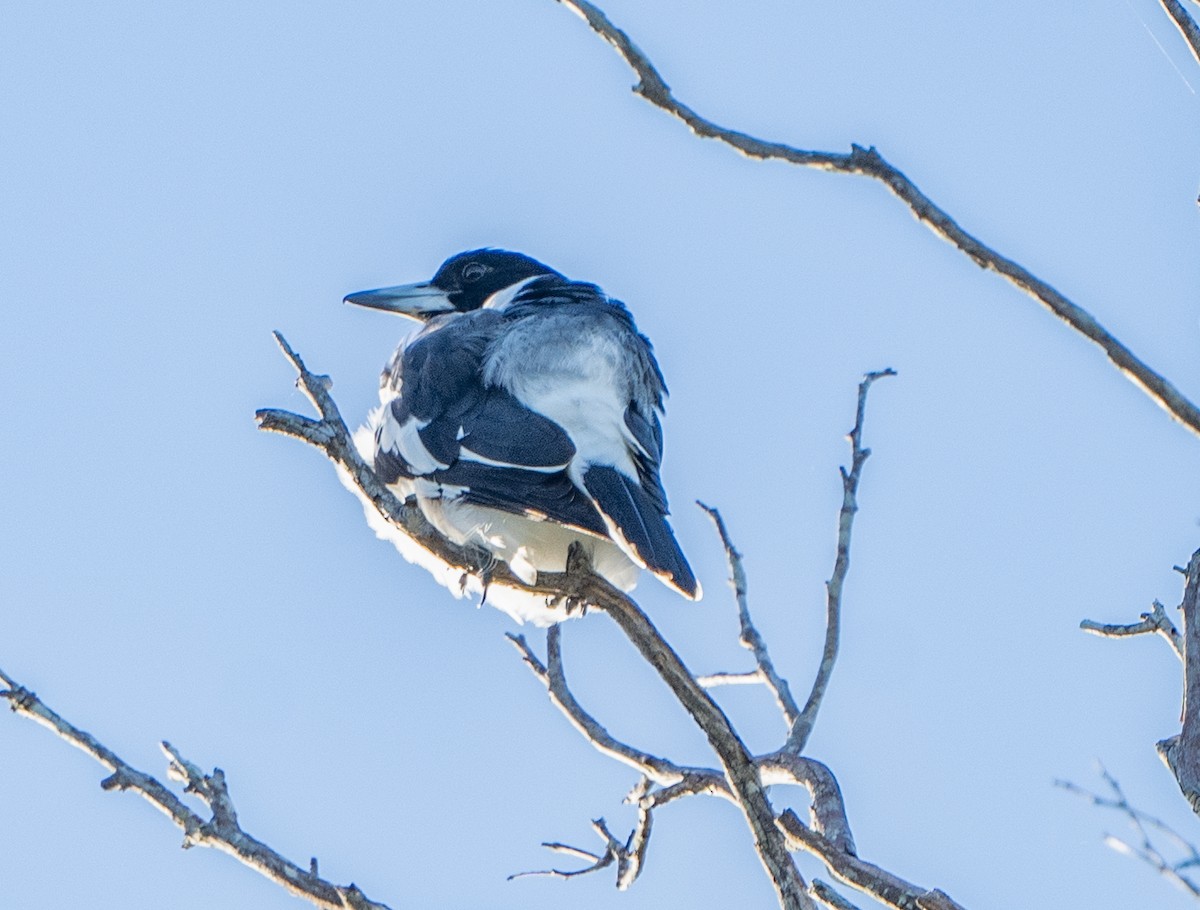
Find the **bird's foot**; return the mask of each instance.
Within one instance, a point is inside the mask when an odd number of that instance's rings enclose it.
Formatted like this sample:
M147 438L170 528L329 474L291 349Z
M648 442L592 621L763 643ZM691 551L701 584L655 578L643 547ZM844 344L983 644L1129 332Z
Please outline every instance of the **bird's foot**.
M593 575L591 554L580 541L573 541L568 548L564 577L566 593L558 599L570 616L579 610L580 617L586 615L589 603L586 594L586 583Z
M460 578L460 589L465 594L472 574L478 579L482 587L481 598L478 606L483 607L487 602L487 596L495 575L495 570L499 562L496 556L482 547L472 548L473 561L476 567L474 573L464 573Z

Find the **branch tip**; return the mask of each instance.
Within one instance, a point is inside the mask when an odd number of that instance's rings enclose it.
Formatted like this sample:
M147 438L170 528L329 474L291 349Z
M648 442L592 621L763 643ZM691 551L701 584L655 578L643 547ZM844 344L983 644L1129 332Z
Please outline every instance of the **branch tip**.
M820 663L804 707L793 719L783 751L796 756L801 755L811 735L836 664L840 643L840 625L844 584L849 571L851 543L854 519L858 511L857 493L864 464L871 452L861 444L869 389L879 379L897 374L891 367L866 373L859 384L855 412L855 423L847 438L851 448L850 468L838 466L843 488L843 501L838 515L836 552L833 572L826 585L826 631Z

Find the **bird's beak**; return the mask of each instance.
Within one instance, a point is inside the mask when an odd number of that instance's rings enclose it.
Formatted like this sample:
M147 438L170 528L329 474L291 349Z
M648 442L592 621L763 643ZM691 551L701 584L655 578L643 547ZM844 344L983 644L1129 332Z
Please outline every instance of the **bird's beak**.
M427 282L417 283L357 292L346 296L343 302L352 304L397 313L408 317L422 320L437 314L449 312L456 309L444 291Z

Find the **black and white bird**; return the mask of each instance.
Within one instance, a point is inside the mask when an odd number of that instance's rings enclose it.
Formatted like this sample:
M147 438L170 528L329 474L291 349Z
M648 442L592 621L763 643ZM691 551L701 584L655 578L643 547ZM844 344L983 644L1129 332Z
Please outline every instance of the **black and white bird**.
M660 420L666 388L648 340L639 333L627 308L593 284L573 281L526 255L490 248L461 253L445 261L430 281L353 293L344 301L408 316L422 324L394 353L381 376L381 405L355 437L362 456L401 498L413 496L428 520L451 541L483 546L528 584L542 571L562 572L570 543L582 541L597 572L624 591L633 588L640 566L689 599L699 599L701 589L667 522L667 501L660 479L663 439ZM540 594L492 585L486 599L518 619L548 625L565 617ZM461 575L409 541L387 534L410 561L422 563L450 589L463 594Z

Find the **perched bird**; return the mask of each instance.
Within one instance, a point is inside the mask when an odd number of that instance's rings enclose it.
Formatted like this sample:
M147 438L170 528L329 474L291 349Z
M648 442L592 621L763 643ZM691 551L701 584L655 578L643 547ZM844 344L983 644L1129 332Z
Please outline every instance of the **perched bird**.
M345 302L401 314L422 324L394 353L381 376L381 405L355 437L362 455L402 499L412 495L429 521L452 542L480 545L509 566L513 574L530 585L541 571L562 572L571 542L583 542L595 571L624 591L633 588L640 566L689 599L699 599L701 589L667 522L667 503L660 476L663 441L660 419L666 387L648 340L638 332L628 309L593 284L577 282L521 253L483 248L459 254L444 262L430 281L354 293ZM486 599L517 618L547 625L564 617L543 595L492 585ZM429 567L448 588L461 590L461 574L394 538L405 557Z

